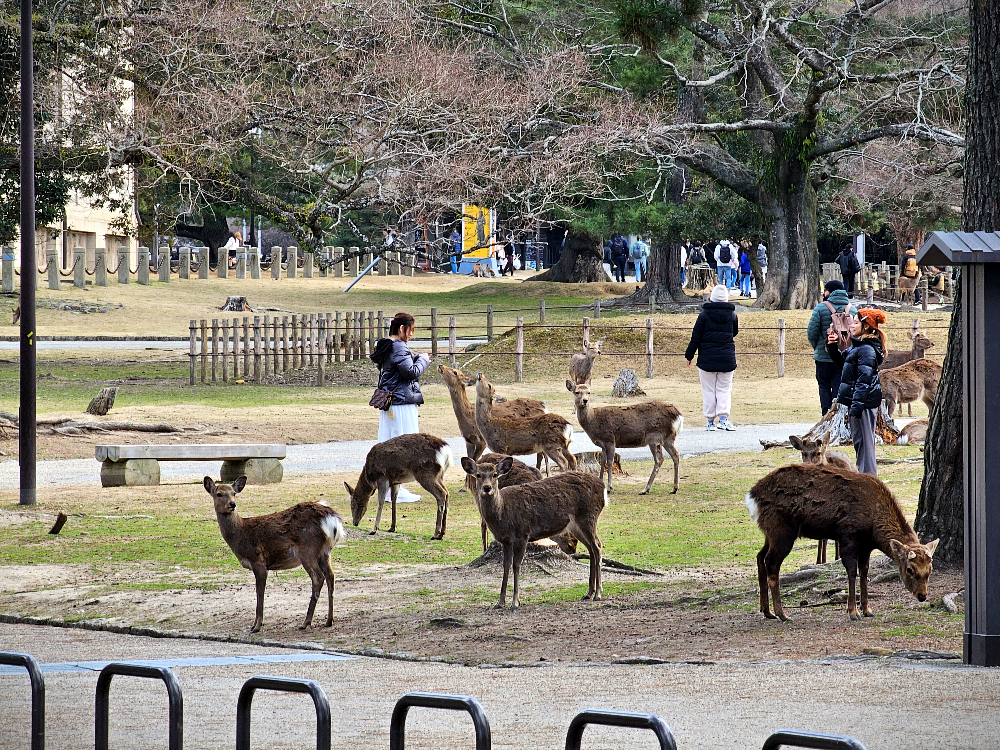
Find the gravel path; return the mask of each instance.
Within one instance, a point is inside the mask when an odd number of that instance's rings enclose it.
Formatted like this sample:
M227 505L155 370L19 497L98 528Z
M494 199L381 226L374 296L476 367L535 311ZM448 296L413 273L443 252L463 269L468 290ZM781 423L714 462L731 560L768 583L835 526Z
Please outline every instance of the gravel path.
M812 427L811 422L762 425L742 425L734 432L707 432L700 428L683 429L677 445L683 457L719 452L744 452L761 450L760 440L785 440L791 433L800 434ZM375 441L363 440L287 446L287 458L283 462L285 476L304 476L326 473L358 471L363 467L366 455ZM94 459L62 459L38 461L38 486L100 485L100 464ZM218 465L208 462L161 462L161 483L187 483L200 480L205 474L218 470ZM20 485L17 460L0 461L0 489L16 489ZM574 452L597 450L583 431L576 431L571 447ZM625 461L643 461L651 459L648 448L619 450ZM460 436L448 439L456 458L465 455L465 442Z
M996 747L996 712L1000 703L1000 671L965 667L953 662L924 662L892 658L791 662L635 665L584 664L544 664L537 668L480 668L362 658L344 660L175 667L183 691L185 746L205 750L235 746L235 709L240 685L253 674L264 673L316 680L324 688L332 707L333 748L386 748L391 710L398 697L411 690L472 695L481 702L490 720L494 748L556 748L564 746L566 729L576 712L593 707L654 713L671 725L680 749L759 749L770 732L786 727L854 736L872 750L897 750L904 747L979 749ZM38 626L0 625L0 649L29 652L42 662L171 659L254 656L291 652L254 646L140 637ZM46 674L47 746L73 750L93 747L95 671ZM166 703L163 686L155 681L116 677L111 690L112 747L165 747ZM307 697L258 693L252 707L254 747L307 747L315 745L315 718ZM472 748L472 733L467 715L413 708L407 726L408 747ZM27 747L28 688L25 676L0 676L0 702L7 720L0 724L0 747ZM637 750L656 746L650 733L589 727L583 746Z

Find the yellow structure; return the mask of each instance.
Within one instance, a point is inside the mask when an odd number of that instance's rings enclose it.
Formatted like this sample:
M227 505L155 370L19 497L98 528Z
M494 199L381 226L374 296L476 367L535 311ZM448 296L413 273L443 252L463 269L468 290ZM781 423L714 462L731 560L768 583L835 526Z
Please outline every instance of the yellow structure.
M463 257L468 258L482 258L489 257L489 252L495 230L495 212L488 208L463 203Z

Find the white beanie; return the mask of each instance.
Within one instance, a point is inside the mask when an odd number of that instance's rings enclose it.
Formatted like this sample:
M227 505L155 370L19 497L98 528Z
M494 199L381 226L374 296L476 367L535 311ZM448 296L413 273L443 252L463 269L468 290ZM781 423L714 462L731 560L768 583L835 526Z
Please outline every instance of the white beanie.
M722 285L716 285L712 290L710 297L710 301L715 302L729 302L729 292L726 286Z

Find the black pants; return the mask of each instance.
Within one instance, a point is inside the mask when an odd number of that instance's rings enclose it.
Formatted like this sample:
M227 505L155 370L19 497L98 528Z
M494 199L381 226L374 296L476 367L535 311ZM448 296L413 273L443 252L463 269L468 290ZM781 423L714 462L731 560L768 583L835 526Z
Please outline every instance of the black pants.
M833 401L837 396L841 379L842 368L831 362L815 361L816 379L818 383L821 407L823 416L830 410Z
M624 282L625 278L626 268L628 260L627 256L614 256L615 266L615 276L617 281Z
M848 295L853 295L855 290L855 286L856 274L850 273L844 275L844 281L845 289Z

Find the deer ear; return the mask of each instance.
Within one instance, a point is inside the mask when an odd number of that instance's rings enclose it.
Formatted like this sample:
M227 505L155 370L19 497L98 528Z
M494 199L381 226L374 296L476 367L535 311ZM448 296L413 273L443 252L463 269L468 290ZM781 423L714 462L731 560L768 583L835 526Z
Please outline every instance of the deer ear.
M214 494L215 488L215 483L213 479L209 476L205 476L203 480L203 484L206 490L210 494Z
M936 539L924 545L927 551L928 556L932 557L939 543L939 539Z
M353 497L354 491L354 490L351 486L346 483L348 482L344 482L344 486L347 491L349 495Z
M827 446L829 443L831 435L827 432L828 433L823 433L817 441L817 446Z
M505 475L511 470L513 466L514 458L510 456L506 456L498 462L496 466L496 473L498 477Z
M470 475L475 475L477 470L477 466L475 461L467 456L466 457L462 457L461 462L462 467L465 472Z
M243 490L246 485L247 481L247 477L244 475L237 478L231 485L235 493L239 493Z
M907 548L903 544L893 538L890 542L890 548L893 558L898 562L905 563L907 556Z
M798 436L794 435L790 435L788 439L793 448L797 450L802 451L803 449L803 445L802 441Z
M576 386L571 380L567 379L566 382L566 386L568 391L575 394Z
M906 334L907 338L911 340L913 340L914 336L912 332L913 331L907 331Z

